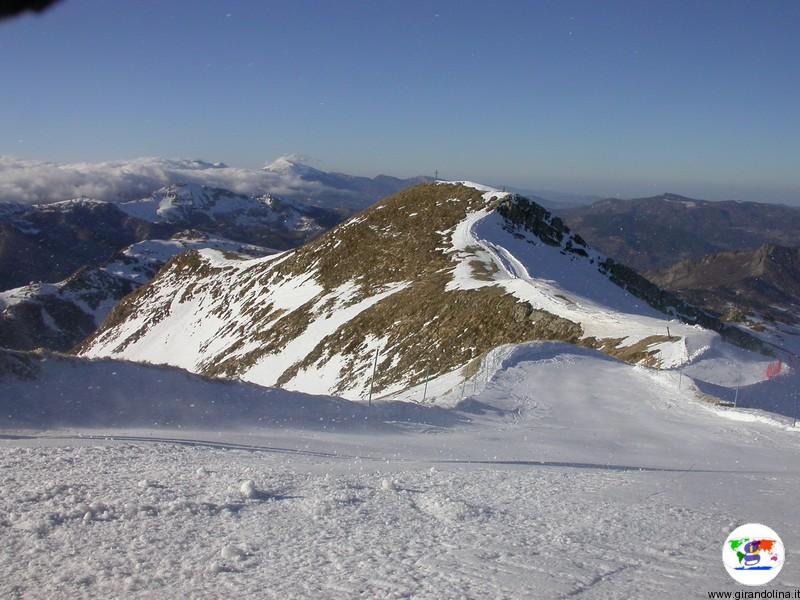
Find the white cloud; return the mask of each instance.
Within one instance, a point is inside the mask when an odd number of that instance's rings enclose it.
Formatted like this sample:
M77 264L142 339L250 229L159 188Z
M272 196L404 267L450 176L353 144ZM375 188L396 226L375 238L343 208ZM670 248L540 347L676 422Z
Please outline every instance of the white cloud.
M153 158L140 158L126 161L63 163L21 159L9 156L0 156L0 202L46 203L79 197L85 197L114 202L119 202L146 197L157 189L172 183L189 182L224 188L247 194L271 193L302 199L311 199L321 195L353 196L354 191L335 190L318 181L304 179L300 176L309 168L298 164L296 169L290 167L298 161L296 155L279 159L282 168L271 170L235 168L218 163L213 164L200 161Z

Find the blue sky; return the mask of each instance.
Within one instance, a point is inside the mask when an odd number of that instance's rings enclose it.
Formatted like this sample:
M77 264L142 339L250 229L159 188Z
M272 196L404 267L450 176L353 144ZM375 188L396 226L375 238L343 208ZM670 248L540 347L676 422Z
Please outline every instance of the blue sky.
M565 1L240 1L66 0L42 16L30 16L0 23L0 154L65 161L116 159L143 156L188 157L255 167L285 153L301 153L319 168L363 174L427 175L437 168L442 176L531 188L629 196L669 191L704 197L800 202L800 1L676 1L575 2Z

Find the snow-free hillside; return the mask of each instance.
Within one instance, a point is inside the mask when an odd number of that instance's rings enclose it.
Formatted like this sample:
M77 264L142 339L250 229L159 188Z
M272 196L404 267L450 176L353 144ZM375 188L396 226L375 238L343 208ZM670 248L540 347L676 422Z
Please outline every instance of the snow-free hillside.
M184 231L167 240L147 240L128 246L98 267L82 268L63 281L55 283L36 283L0 292L0 347L24 350L40 347L64 351L72 348L95 330L123 297L151 280L162 266L175 255L185 251L207 248L248 257L262 256L275 252L272 250L208 235L194 231Z
M373 392L383 397L449 372L461 381L487 352L500 345L540 339L560 340L598 349L627 361L669 368L702 361L705 357L734 356L756 372L768 364L765 357L730 346L717 332L696 325L700 323L743 345L757 345L755 340L664 293L635 273L600 256L539 205L520 198L472 184L421 185L387 199L296 251L249 261L233 260L205 250L173 260L152 283L125 299L97 334L83 344L82 353L90 357L112 357L169 364L207 375L229 377L311 393L333 394L352 399L368 398L374 357L379 353Z
M494 351L466 384L466 400L453 410L421 411L436 420L387 418L382 408L231 382L209 381L172 369L103 360L96 362L50 356L34 362L33 376L17 363L16 375L0 378L17 400L0 388L2 410L26 417L17 427L5 420L0 441L0 529L5 551L0 554L0 597L166 598L467 598L615 599L706 596L708 591L741 590L723 569L719 552L729 531L746 522L766 523L781 535L789 558L769 589L790 593L800 582L800 512L795 498L800 481L800 437L791 420L748 410L723 409L700 401L691 383L677 373L628 365L594 350L556 342L506 347Z

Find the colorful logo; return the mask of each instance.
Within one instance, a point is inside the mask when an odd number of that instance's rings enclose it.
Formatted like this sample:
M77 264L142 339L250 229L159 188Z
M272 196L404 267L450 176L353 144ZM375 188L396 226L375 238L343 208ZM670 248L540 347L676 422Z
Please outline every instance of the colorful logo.
M785 556L784 546L779 536L770 528L764 525L756 523L748 523L737 528L729 534L722 548L722 557L724 566L733 579L742 584L752 586L764 585L775 578L783 567Z

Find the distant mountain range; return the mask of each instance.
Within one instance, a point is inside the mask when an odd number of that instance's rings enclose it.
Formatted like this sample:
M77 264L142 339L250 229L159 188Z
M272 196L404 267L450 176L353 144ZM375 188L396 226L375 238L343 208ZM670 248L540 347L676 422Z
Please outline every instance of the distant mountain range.
M798 257L800 242L800 207L745 202L712 202L668 194L654 197L628 200L603 200L588 206L559 209L559 214L592 243L617 260L633 266L662 288L726 321L746 326L764 340L796 354L800 352L800 273Z
M234 169L220 163L142 159L137 161L64 165L0 158L0 198L21 200L0 204L0 290L22 286L34 281L57 282L81 267L97 267L123 248L145 239L167 239L181 230L192 229L263 247L285 249L299 245L335 225L349 214L424 178L402 179L385 176L370 178L320 171L285 156L258 171ZM65 200L61 194L78 191L95 191L98 196ZM166 180L180 180L160 186ZM231 187L210 184L223 182Z
M79 199L55 203L28 206L5 204L0 211L0 290L14 288L34 282L54 282L62 280L81 267L99 267L122 249L137 242L152 239L167 239L182 230L193 229L215 236L227 237L242 243L281 249L289 248L318 235L339 221L341 217L334 212L280 200L269 196L254 198L214 188L187 184L169 186L156 191L149 197L142 200L119 204L87 199Z
M659 285L675 292L688 301L732 321L746 321L757 327L764 320L800 325L800 248L765 245L757 249L726 252L709 255L699 258L685 259L669 267L646 273L648 278Z
M59 281L83 266L96 266L103 263L119 250L134 243L151 238L169 238L173 227L156 223L150 223L133 217L123 211L115 204L86 199L77 199L45 205L32 205L10 204L0 205L0 291L39 281L52 282Z
M281 157L262 168L254 169L232 167L220 162L152 158L90 163L55 163L0 156L0 202L40 204L81 197L118 203L145 198L157 190L175 184L192 184L227 190L248 196L259 197L269 194L275 197L346 213L361 209L392 193L430 179L425 177L399 178L383 175L372 178L319 170L304 163L294 155Z
M288 182L289 188L283 192L285 196L299 200L311 205L339 211L343 214L349 214L365 208L382 198L414 185L432 181L432 177L420 176L402 179L386 175L378 175L373 178L346 174L338 172L325 172L307 165L289 156L280 158L265 167L264 172L275 174Z
M509 187L508 191L514 192L531 199L548 209L553 210L557 212L562 209L582 206L586 206L603 199L603 196L584 194L563 192L552 190L534 190L519 188Z
M0 346L23 350L41 347L64 352L94 331L117 301L151 279L170 257L186 250L208 248L255 256L295 247L327 231L351 213L423 178L406 180L385 176L370 178L323 172L285 156L259 171L235 170L221 163L152 159L115 163L64 165L27 161L22 164L0 158L0 196L16 195L22 200L38 199L39 203L5 202L0 209ZM104 199L82 198L52 202L59 194L73 190L63 182L75 181L74 190L97 192ZM250 194L200 182L226 182L240 189L260 189L262 193ZM166 180L183 180L154 188L145 195L134 195Z
M800 207L791 207L782 205L727 201L722 202L693 199L673 194L664 194L659 196L629 200L607 199L586 206L558 209L557 213L590 243L606 254L642 272L663 268L683 259L699 257L713 253L736 250L753 250L765 244L792 246L800 245Z

